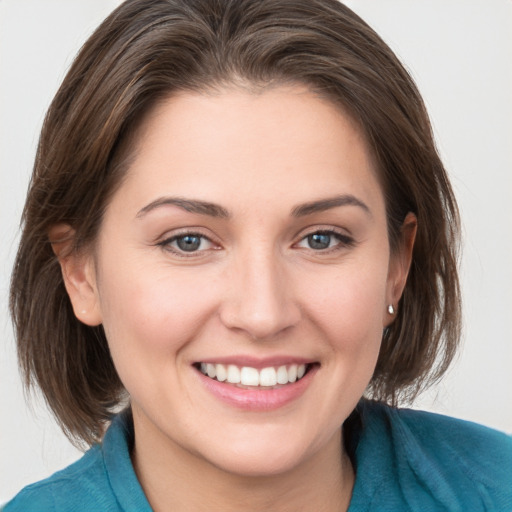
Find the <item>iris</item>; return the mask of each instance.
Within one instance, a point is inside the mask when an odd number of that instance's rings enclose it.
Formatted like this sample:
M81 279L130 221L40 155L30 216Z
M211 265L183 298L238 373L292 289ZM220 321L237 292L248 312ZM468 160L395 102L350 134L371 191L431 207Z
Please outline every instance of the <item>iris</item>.
M324 233L315 233L307 237L309 246L313 249L320 249L318 250L329 248L331 241L331 235Z
M200 248L201 242L201 237L196 235L184 235L176 239L176 243L179 248L184 251L189 252L195 251Z

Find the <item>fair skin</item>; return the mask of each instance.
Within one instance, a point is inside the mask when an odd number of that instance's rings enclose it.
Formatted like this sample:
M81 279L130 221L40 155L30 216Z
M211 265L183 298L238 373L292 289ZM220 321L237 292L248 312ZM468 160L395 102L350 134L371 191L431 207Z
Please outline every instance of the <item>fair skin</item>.
M399 252L390 254L384 200L368 148L356 124L343 111L303 88L287 86L269 89L257 94L231 88L216 94L179 93L157 106L144 121L128 175L109 203L93 251L60 258L64 277L77 318L89 325L103 324L117 371L131 398L135 428L134 468L154 511L248 510L253 511L347 510L355 476L342 442L341 425L354 408L372 376L379 351L383 328L393 320L386 307L398 302L407 278L416 222L408 215ZM227 366L248 367L249 374L269 367L270 381L259 385L218 382ZM272 382L282 366L291 383ZM205 376L200 363L209 363L220 375ZM303 377L297 380L293 373L302 366Z

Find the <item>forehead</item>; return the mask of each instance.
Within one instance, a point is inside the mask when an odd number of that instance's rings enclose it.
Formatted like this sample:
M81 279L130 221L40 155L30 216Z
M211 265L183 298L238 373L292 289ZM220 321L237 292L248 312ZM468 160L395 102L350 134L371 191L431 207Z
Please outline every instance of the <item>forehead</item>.
M374 201L383 201L371 156L361 131L352 118L339 107L303 87L289 86L264 90L257 93L236 89L228 89L212 94L181 92L161 102L149 112L137 133L134 152L123 188L136 193L141 202L155 200L155 194L183 195L216 202L239 203L242 208L249 200L253 204L277 202L301 202L338 193L356 193Z

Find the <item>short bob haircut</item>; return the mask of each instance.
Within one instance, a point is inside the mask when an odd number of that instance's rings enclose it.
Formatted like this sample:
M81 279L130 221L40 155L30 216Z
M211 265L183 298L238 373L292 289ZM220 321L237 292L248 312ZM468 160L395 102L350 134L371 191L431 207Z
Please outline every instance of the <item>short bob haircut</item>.
M22 220L22 236L12 277L10 303L17 338L19 362L28 388L37 383L64 432L76 443L100 441L112 414L126 401L126 393L114 367L103 328L83 325L74 315L49 238L49 229L64 222L74 229L71 252L92 248L105 210L129 166L130 155L141 121L151 108L178 91L209 92L236 87L256 92L284 84L300 84L344 109L361 128L374 159L377 174L385 195L390 248L396 250L407 212L416 214L418 227L409 277L392 326L384 330L377 366L365 396L393 404L408 402L445 372L456 351L460 335L460 295L457 268L459 241L459 216L453 193L435 146L426 109L414 83L391 50L365 22L337 0L127 0L110 15L83 46L51 104L44 123Z

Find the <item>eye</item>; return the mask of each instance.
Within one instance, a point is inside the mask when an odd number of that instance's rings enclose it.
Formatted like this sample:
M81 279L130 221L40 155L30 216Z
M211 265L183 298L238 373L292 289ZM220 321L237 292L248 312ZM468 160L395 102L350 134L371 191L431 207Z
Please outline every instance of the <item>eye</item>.
M187 253L192 253L205 251L213 248L214 246L213 242L203 235L196 233L183 233L167 239L159 243L159 245L172 252L180 254Z
M354 245L354 241L351 237L336 232L334 231L324 230L322 231L317 231L306 236L297 244L298 247L310 249L317 251L322 251L339 247L346 247Z

